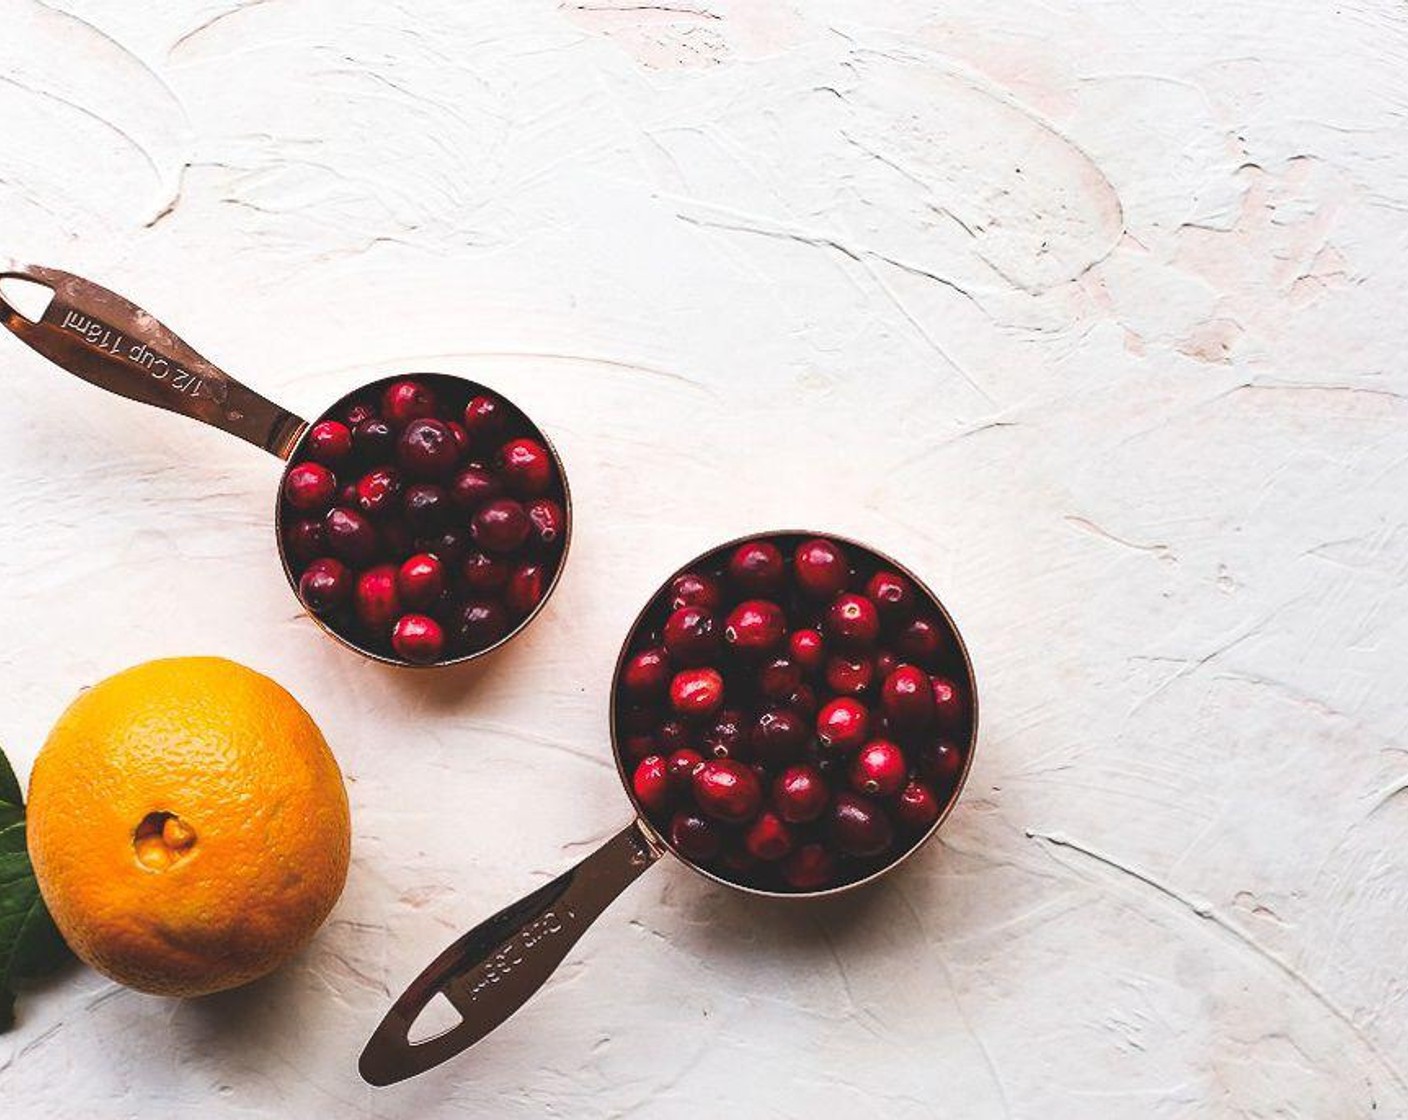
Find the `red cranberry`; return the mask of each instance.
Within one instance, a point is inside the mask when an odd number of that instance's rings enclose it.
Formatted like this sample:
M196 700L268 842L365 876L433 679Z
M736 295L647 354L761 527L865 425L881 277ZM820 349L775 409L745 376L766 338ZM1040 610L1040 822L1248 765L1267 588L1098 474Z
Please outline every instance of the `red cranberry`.
M481 447L487 442L492 442L504 429L508 419L506 406L492 396L480 395L473 398L466 407L463 417L463 425L472 443Z
M764 811L756 818L745 833L744 842L748 852L758 860L771 862L782 859L790 853L795 845L792 830L775 813Z
M371 516L379 516L390 512L398 501L401 490L401 481L398 472L392 468L379 468L371 471L357 481L357 506L365 513Z
M287 553L296 566L303 566L326 554L328 546L323 520L303 519L291 523L285 535L285 545Z
M640 762L633 773L632 786L637 799L649 813L660 813L666 809L671 799L672 792L667 771L665 759L658 755L651 755Z
M792 760L800 755L809 738L808 727L796 713L788 708L772 708L764 711L759 715L750 733L749 743L760 761L766 765L780 765Z
M438 485L422 483L407 487L402 500L402 512L407 525L415 534L422 535L434 532L443 526L450 511L450 503L446 491Z
M447 566L455 566L464 557L468 549L468 535L462 530L449 528L436 535L416 542L419 548L436 556Z
M789 640L789 654L807 673L819 672L825 664L826 654L822 635L816 629L800 629L791 634Z
M891 571L876 571L866 584L865 594L876 606L880 614L887 620L900 620L911 616L914 607L915 593L912 584L904 577Z
M893 830L890 820L881 807L868 799L849 792L841 792L836 795L829 814L829 834L835 846L846 854L861 857L873 857L889 849L893 839Z
M895 728L904 731L916 731L928 726L934 715L934 691L928 674L911 665L900 665L885 679L881 692L881 701L884 712Z
M811 721L817 713L818 707L817 699L814 691L809 684L803 683L785 700L785 706L795 711L807 721Z
M963 754L959 747L951 741L940 741L920 751L919 769L924 778L936 788L947 790L955 785L963 767Z
M426 384L412 380L402 380L391 383L384 391L382 401L382 413L394 427L403 427L415 420L434 416L437 409L436 395Z
M657 747L654 739L651 735L643 733L637 733L624 736L623 741L623 751L628 760L637 764L645 758L657 753Z
M516 550L523 544L531 528L526 512L521 504L511 499L504 498L492 501L480 508L475 514L471 524L471 533L476 543L487 551L504 553Z
M702 744L708 754L717 758L741 758L747 754L748 738L745 713L736 709L727 709L719 713L710 727L702 736Z
M861 649L871 647L878 637L880 626L879 617L874 604L863 596L847 593L837 597L827 609L825 617L826 636L838 645L851 649Z
M465 559L461 568L463 584L467 590L477 595L492 593L501 590L509 580L512 569L508 562L501 558L493 557L486 553L476 551L469 554Z
M849 775L850 784L856 792L882 797L889 797L899 792L904 786L908 772L906 759L899 747L886 739L874 739L862 747L853 760Z
M458 456L462 458L469 452L470 442L467 431L461 423L452 420L444 422L450 431L455 442Z
M832 753L845 753L860 747L868 736L869 714L864 705L851 697L841 697L828 702L817 715L816 732L820 744Z
M667 687L670 679L669 665L664 649L651 648L635 653L622 666L621 683L626 692L638 698L646 698L662 694Z
M714 616L705 610L686 605L674 611L665 622L662 632L664 645L673 662L682 666L696 666L712 662L718 654L719 644Z
M324 613L340 606L347 601L351 593L353 580L350 570L339 561L331 558L323 558L312 561L303 573L299 582L299 594L305 604L315 612Z
M883 682L901 663L898 657L891 651L882 649L876 653L874 660L875 677Z
M501 448L499 454L500 473L508 490L518 497L530 497L544 494L551 484L553 476L553 465L547 449L534 439L521 438L510 441Z
M932 680L932 693L934 705L934 721L941 730L954 732L962 725L965 713L965 706L962 694L956 682L948 678L936 676Z
M542 566L535 563L525 563L517 566L512 570L504 591L504 601L509 610L520 616L525 616L535 609L544 596L546 575Z
M748 850L744 845L736 841L725 845L719 860L719 866L737 877L745 876L757 866L758 860Z
M541 498L528 503L527 512L532 529L532 534L541 546L551 547L563 538L565 531L565 515L562 507L556 502L550 499Z
M805 823L818 819L830 801L830 790L825 778L817 768L809 764L797 764L789 767L780 774L774 782L772 792L774 808L782 819L790 823Z
M348 482L339 489L335 504L343 507L355 508L357 504L357 491L355 482Z
M448 475L457 463L459 451L452 432L443 422L431 418L413 419L403 430L397 442L397 462L411 476L424 479L436 479Z
M696 607L706 612L716 611L722 605L723 597L717 580L710 577L693 573L685 573L672 580L668 602L669 608L672 612L687 606Z
M681 811L672 818L669 830L670 843L677 853L687 860L695 862L708 862L718 855L722 840L719 828L712 822L698 813L690 811Z
M691 786L694 773L704 762L702 755L690 748L679 748L672 752L667 758L667 774L673 788L677 791L687 791Z
M401 605L397 589L396 568L388 563L368 569L360 575L356 584L355 605L357 616L364 627L375 633L383 634L389 630L401 613Z
M926 666L931 664L944 648L945 640L943 633L933 621L919 616L912 620L899 631L894 640L894 646L897 653L907 660Z
M374 408L363 402L353 402L344 413L344 419L349 429L355 429L357 425L368 419L374 418L376 414Z
M895 820L903 831L911 833L920 833L926 831L937 818L940 812L940 807L932 791L920 781L911 781L905 786L895 804L894 811Z
M797 547L794 557L794 569L796 581L803 593L817 599L831 599L845 590L850 577L849 562L839 546L829 540L818 538L803 543Z
M436 661L441 657L444 646L444 635L440 624L432 618L421 614L405 614L397 621L392 632L392 646L396 653L406 661L416 664L428 664Z
M786 620L781 608L774 603L766 600L747 600L736 606L727 618L723 634L724 640L739 653L757 655L765 653L779 645L785 636Z
M711 817L729 823L740 823L750 820L757 814L762 802L762 790L756 775L751 768L731 759L706 759L693 775L692 791L699 808Z
M788 886L797 891L811 892L823 889L832 883L836 874L835 859L825 847L818 843L808 843L797 848L782 864L783 877Z
M435 557L428 554L417 554L406 560L399 568L397 580L398 591L403 604L414 609L423 609L428 607L440 597L445 585L443 564Z
M463 603L455 623L455 634L459 648L467 652L475 652L496 643L508 630L509 620L503 606L494 600L472 599Z
M825 675L827 686L835 693L849 695L858 695L868 689L872 683L874 674L873 663L867 659L854 659L850 657L837 655L828 659Z
M353 429L353 447L358 458L363 462L369 464L383 463L390 459L394 448L394 434L390 425L384 420L374 416L361 421Z
M776 657L764 663L759 670L757 680L758 691L766 698L778 701L785 700L802 685L802 669L796 662L786 657Z
M450 495L455 504L465 510L475 510L486 503L503 495L503 487L499 480L486 468L477 464L470 464L457 474L450 488Z
M674 710L682 715L697 717L707 716L717 710L722 703L724 692L724 680L716 670L708 668L685 669L676 674L670 685L670 699Z
M382 522L378 527L379 536L383 553L392 559L399 559L407 556L415 550L414 541L409 528L404 522L398 519L389 519Z
M731 558L728 567L729 576L735 585L745 593L753 595L771 595L781 590L785 576L785 561L777 548L768 541L750 541L738 547Z
M663 750L673 752L693 746L693 733L687 724L677 718L669 718L658 724L655 728L655 735L661 745Z
M332 468L350 456L352 448L351 430L345 425L335 420L324 420L313 425L308 434L306 448L309 458Z
M302 462L290 468L284 480L284 495L287 502L295 509L307 512L320 512L329 506L337 489L337 477L326 467L316 462Z
M336 556L354 566L364 565L374 557L377 551L378 539L375 529L367 518L356 510L337 507L328 512L324 525L328 548Z

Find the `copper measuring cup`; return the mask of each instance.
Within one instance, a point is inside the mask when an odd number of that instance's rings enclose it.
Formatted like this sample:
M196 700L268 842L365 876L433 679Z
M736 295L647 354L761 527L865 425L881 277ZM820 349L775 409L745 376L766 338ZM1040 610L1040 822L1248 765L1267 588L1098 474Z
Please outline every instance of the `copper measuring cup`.
M970 769L977 738L978 705L971 657L953 620L935 594L908 569L878 550L836 534L788 530L744 536L711 549L674 572L641 610L623 643L612 679L611 737L618 775L637 815L630 824L567 872L495 914L451 944L406 989L379 1024L360 1057L359 1072L370 1085L386 1086L426 1071L464 1051L503 1023L542 987L590 925L639 876L668 851L698 875L744 893L776 899L811 900L851 891L882 877L909 859L937 833L958 799ZM636 797L619 738L618 701L621 672L640 635L647 631L676 576L704 569L742 543L755 539L826 537L870 563L901 574L912 582L918 601L947 630L962 686L967 690L969 714L961 768L931 827L887 862L839 885L811 891L772 891L729 880L681 855L648 820L648 813ZM434 998L442 995L462 1018L455 1026L418 1042L409 1040L413 1024Z
M0 263L0 282L9 279L47 290L48 302L38 319L26 317L0 290L0 323L41 355L85 381L123 397L195 419L236 436L286 461L285 474L299 459L312 426L304 419L264 398L201 356L161 322L123 297L75 275L47 267ZM565 522L560 555L536 605L491 645L431 662L436 667L473 660L498 648L522 631L542 610L561 577L571 539L572 511L565 470L555 447L537 425L501 393L464 378L443 374L404 374L459 385L468 395L489 391L515 411L549 455L561 487ZM381 650L370 648L334 628L312 611L305 611L327 633L343 645L373 660L401 666L423 667ZM291 565L281 530L285 490L282 479L276 493L275 525L280 557L288 581L297 595L298 575ZM348 399L369 388L365 386L335 403L329 413Z

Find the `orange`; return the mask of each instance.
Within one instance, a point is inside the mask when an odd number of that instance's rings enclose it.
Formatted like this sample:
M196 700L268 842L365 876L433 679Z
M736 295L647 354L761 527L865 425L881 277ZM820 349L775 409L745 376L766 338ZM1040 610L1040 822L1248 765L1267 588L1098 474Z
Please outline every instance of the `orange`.
M151 661L113 676L82 693L57 722L32 768L27 813L28 847L41 893L65 939L84 962L125 985L151 993L190 997L234 987L270 972L308 942L343 890L350 854L349 809L340 771L317 725L281 685L246 667L215 657Z

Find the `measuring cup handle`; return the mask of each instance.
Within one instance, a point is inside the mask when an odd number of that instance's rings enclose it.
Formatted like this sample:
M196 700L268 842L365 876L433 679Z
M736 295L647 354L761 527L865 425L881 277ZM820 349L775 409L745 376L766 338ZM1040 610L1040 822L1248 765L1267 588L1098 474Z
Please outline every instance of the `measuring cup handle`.
M365 1081L380 1086L392 1084L433 1068L474 1044L510 1017L546 982L582 934L618 895L659 858L664 851L635 821L572 869L488 919L456 941L425 969L396 1001L366 1045L358 1066ZM463 1019L453 1027L421 1042L410 1042L409 1032L416 1019L436 995L444 995Z
M40 286L49 290L49 301L39 320L27 318L0 292L0 323L39 353L80 378L123 397L188 416L233 434L285 459L307 426L305 421L260 396L202 357L161 322L125 299L87 280L55 269L29 265L0 263L0 282L10 279Z

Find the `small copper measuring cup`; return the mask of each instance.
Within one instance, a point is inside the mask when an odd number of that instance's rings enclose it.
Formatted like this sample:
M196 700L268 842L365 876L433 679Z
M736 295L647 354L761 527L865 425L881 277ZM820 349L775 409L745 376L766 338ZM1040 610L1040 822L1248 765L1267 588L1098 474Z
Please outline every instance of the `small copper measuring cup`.
M7 279L46 290L47 303L38 319L25 316L0 290L0 323L41 355L80 378L117 395L195 419L236 436L286 461L285 474L301 459L311 427L307 421L258 394L200 355L161 322L123 297L78 276L48 267L0 263L0 282ZM504 403L520 418L522 427L548 451L561 491L564 527L555 565L535 606L489 645L436 659L431 665L441 666L473 660L498 648L522 631L541 611L561 578L571 537L572 513L566 474L556 449L537 425L501 393L464 378L443 374L404 374L456 385L467 398L486 391ZM378 662L422 668L387 649L371 648L307 611L324 631L346 647ZM285 489L281 478L275 510L275 528L286 577L297 595L298 577L286 549L282 526ZM383 383L379 381L344 396L323 415L334 418L341 404Z
M619 776L637 816L631 823L567 872L492 916L454 942L418 976L392 1006L365 1047L358 1066L364 1080L380 1087L420 1074L456 1056L502 1024L543 986L584 932L630 884L668 852L702 877L750 895L787 900L810 900L845 893L877 880L909 859L937 833L957 801L970 769L977 738L978 705L971 657L953 620L935 594L911 571L876 549L835 534L787 530L745 536L710 549L673 573L640 611L622 646L613 678L610 733ZM863 866L851 880L818 890L770 890L734 881L683 856L649 820L649 813L637 798L623 748L619 699L622 670L643 634L652 633L674 580L685 573L713 570L741 543L760 539L781 540L791 544L819 536L840 544L872 567L899 573L911 582L922 610L946 631L955 676L969 698L961 766L932 824L880 866ZM449 1029L414 1043L409 1036L417 1018L438 995L445 998L462 1019Z

